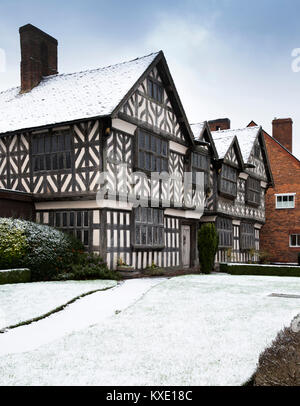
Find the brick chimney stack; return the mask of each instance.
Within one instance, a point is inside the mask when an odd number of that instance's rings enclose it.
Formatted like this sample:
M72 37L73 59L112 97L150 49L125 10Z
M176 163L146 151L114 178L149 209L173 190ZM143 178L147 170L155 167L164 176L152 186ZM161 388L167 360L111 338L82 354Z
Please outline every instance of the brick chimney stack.
M208 121L208 124L211 131L226 130L230 129L231 123L230 125L230 120L227 118L223 118L225 119L220 119L212 120Z
M293 122L291 118L287 118L285 119L274 119L272 123L273 129L273 138L274 138L283 146L292 153L292 132Z
M58 44L57 40L34 26L30 24L28 24L19 28L21 51L21 93L27 92L31 90L40 83L43 76L47 76L57 74L57 50Z

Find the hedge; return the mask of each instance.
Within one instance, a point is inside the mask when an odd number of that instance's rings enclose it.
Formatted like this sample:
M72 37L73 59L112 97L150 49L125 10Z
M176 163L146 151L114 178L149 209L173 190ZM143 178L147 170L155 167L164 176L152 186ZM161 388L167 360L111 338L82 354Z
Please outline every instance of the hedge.
M13 269L9 270L0 270L0 285L5 284L25 283L31 281L31 271L28 269Z
M27 268L31 270L32 281L47 280L51 279L63 271L68 270L72 264L78 262L78 257L83 250L82 243L71 236L51 227L23 220L7 218L0 218L0 269L4 269Z
M300 267L294 266L283 266L263 265L257 264L253 265L241 264L224 264L220 263L220 272L227 273L233 275L247 275L270 276L281 276L300 277Z

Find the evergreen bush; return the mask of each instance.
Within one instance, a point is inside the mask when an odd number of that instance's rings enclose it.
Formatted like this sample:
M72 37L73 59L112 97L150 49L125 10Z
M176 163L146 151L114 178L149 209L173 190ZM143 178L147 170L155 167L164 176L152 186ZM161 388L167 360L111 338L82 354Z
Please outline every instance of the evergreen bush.
M201 272L205 274L210 274L214 267L215 256L218 248L218 241L219 243L218 234L215 225L211 223L206 224L202 225L198 233L198 244L199 260L201 268Z
M26 237L23 230L13 227L10 220L1 218L0 221L0 269L7 269L13 267L18 267L28 248Z
M72 264L68 272L64 272L58 275L56 279L61 280L83 280L104 279L108 279L117 280L121 279L120 275L117 272L109 270L106 264L101 257L95 254L90 254L84 253L79 259L76 263Z
M4 218L0 218L0 269L15 268L21 267L31 269L32 281L45 280L49 280L59 273L70 268L71 264L78 261L83 252L83 246L78 240L52 227L18 219Z

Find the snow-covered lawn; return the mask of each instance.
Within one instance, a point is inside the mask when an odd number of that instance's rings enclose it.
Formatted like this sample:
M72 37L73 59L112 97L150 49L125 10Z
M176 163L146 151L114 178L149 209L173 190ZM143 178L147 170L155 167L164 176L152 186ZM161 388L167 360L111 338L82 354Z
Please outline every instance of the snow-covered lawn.
M275 337L278 331L285 325L289 325L293 317L300 312L300 299L269 297L270 293L300 294L300 278L216 275L202 276L195 275L162 280L128 307L120 307L121 312L116 312L105 318L98 324L72 333L33 350L22 353L9 354L0 357L0 384L17 385L215 385L241 385L254 373L259 354ZM134 285L126 284L134 281L126 281L123 285L105 292L108 302L112 294L117 299L118 288L126 295L126 286L133 291ZM0 347L7 345L4 341L6 333L0 337ZM28 327L18 327L21 346L22 332ZM90 312L102 311L91 307ZM46 323L47 319L34 324ZM139 284L148 283L146 279Z
M98 280L94 281L75 281L53 282L43 282L20 284L12 284L0 285L0 329L24 321L40 316L64 304L78 296L88 292L115 286L117 282L109 280Z

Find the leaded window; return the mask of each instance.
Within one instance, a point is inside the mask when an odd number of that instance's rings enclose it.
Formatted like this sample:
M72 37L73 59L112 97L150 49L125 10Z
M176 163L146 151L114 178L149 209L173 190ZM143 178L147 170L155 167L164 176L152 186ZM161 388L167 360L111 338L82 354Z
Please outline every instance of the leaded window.
M247 203L252 205L259 206L261 199L261 188L260 181L251 177L248 177L246 184L246 201Z
M168 171L168 142L164 140L160 137L139 129L138 138L138 165L139 169L148 171L157 172Z
M71 135L69 130L61 130L59 131L48 132L33 135L32 140L32 152L33 170L34 172L58 170L71 169L71 160L72 148Z
M194 185L196 182L196 173L199 172L204 172L204 184L205 188L207 188L209 184L209 169L210 161L209 156L202 154L193 152L192 155L192 165L193 181Z
M219 189L220 193L230 198L235 198L237 195L237 170L229 165L223 164L222 166L220 179L219 184Z
M242 222L240 226L240 247L242 250L253 249L255 248L255 232L254 225L250 223L246 223Z
M148 96L160 103L163 103L163 87L154 81L150 79L148 79Z
M62 230L63 231L72 235L81 241L86 248L88 248L90 243L90 211L55 211L50 213L50 225Z
M231 219L223 218L222 219L221 217L217 219L217 229L219 237L219 247L222 248L228 248L232 247L233 243L233 228L232 221Z
M255 144L254 149L254 157L259 159L260 157L260 148L259 144Z
M154 208L142 207L137 207L134 212L134 225L135 225L133 245L137 248L164 248L164 217L163 210Z

